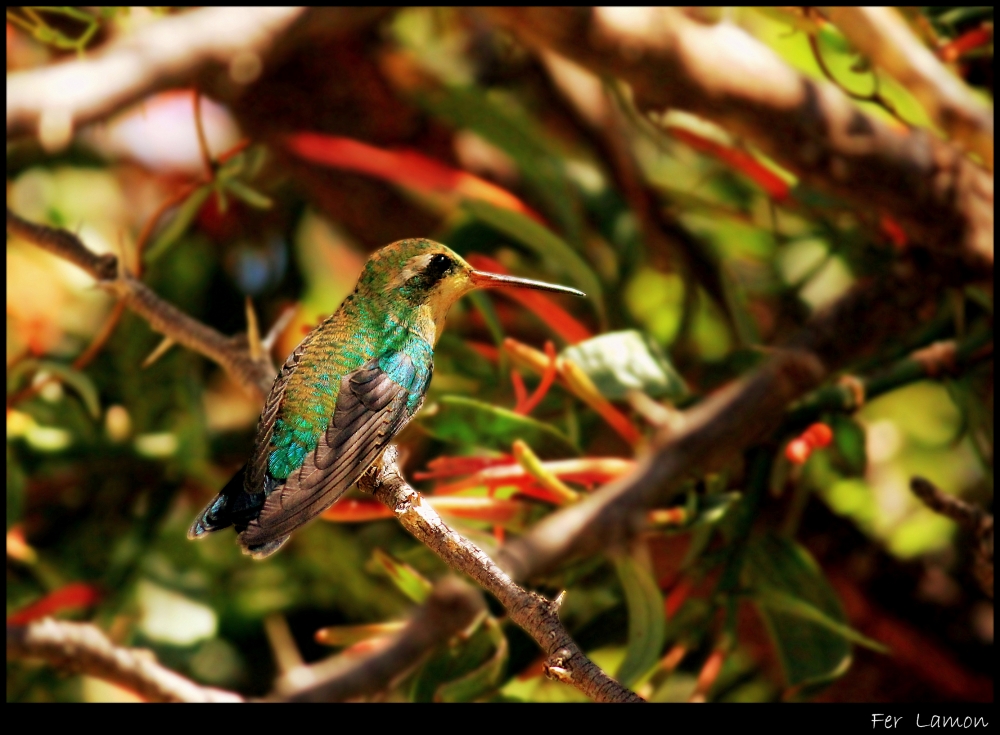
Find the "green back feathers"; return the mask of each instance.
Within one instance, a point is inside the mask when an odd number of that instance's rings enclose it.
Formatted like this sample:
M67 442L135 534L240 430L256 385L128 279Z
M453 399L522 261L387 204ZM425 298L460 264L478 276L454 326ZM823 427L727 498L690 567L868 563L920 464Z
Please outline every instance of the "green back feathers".
M285 479L315 450L334 413L343 377L379 357L379 366L391 379L409 392L407 407L411 415L417 408L432 369L432 347L413 330L414 306L392 284L413 257L443 247L427 239L401 240L373 254L363 270L357 287L332 316L316 328L302 354L294 371L288 376L281 407L276 418L269 446L257 448L269 452L267 463L269 474L278 479Z

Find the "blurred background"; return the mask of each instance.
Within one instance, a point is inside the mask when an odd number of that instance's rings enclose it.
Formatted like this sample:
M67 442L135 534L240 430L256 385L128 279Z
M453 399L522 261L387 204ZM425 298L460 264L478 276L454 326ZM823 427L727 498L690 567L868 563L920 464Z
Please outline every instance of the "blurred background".
M535 54L473 12L428 7L368 14L338 36L325 31L320 14L263 63L252 53L228 69L248 90L229 99L204 85L169 88L61 140L40 136L7 141L7 202L21 218L70 229L97 253L113 253L162 298L227 335L246 332L249 302L264 333L278 323L272 354L276 364L350 292L369 252L404 236L443 241L479 267L578 287L586 301L534 294L475 294L453 307L424 409L399 438L405 474L455 527L490 553L565 502L515 460L511 444L520 439L574 492L583 493L627 472L654 430L650 420L689 406L748 371L856 282L889 267L907 241L900 226L814 190L727 129L677 110L654 120L635 111L627 85L596 76L554 53ZM576 562L535 584L548 595L567 590L562 619L588 656L644 696L657 700L992 701L993 610L973 576L974 535L925 507L908 489L915 474L978 506L992 509L993 355L935 379L896 369L911 349L954 338L971 353L992 346L992 290L969 287L944 294L917 334L903 334L848 371L866 382L870 397L858 411L821 411L813 418L830 436L802 449L801 426L747 452L718 474L692 479L675 508L663 508L635 545ZM185 535L193 516L248 458L260 405L215 364L164 339L72 264L7 237L7 623L53 616L93 622L119 644L151 649L163 664L202 684L262 696L278 676L342 650L367 651L421 600L446 567L368 498L353 492L266 562L251 562L225 532L194 544ZM489 616L381 695L391 700L581 700L582 693L543 676L538 648L491 599ZM800 73L870 95L857 106L898 129L935 127L920 104L888 75L871 68L833 25L800 8L705 10L760 40ZM110 43L190 10L7 8L7 75L89 57ZM910 28L981 98L992 101L992 7L908 9ZM7 701L129 701L134 694L87 676L65 676L42 664L7 662ZM545 374L557 353L582 367L605 403ZM738 510L753 497L752 529Z

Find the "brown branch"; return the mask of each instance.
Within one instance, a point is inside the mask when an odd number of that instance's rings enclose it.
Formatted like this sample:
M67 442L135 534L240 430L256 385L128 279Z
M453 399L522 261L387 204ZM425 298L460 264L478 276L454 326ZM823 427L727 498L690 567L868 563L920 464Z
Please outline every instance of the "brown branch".
M958 252L986 273L993 262L993 180L990 174L966 158L958 148L921 129L904 133L865 113L833 85L807 78L792 69L765 45L731 24L703 25L670 8L507 8L484 10L488 17L540 52L551 49L600 75L612 74L631 84L636 107L646 113L661 113L670 108L683 109L705 117L750 140L804 180L837 195L863 211L890 214L918 244L948 252Z
M552 601L518 586L484 551L449 527L432 508L402 477L398 468L396 448L390 446L383 457L381 467L359 480L359 486L373 493L378 500L391 509L405 529L442 559L453 569L467 574L492 595L507 609L510 619L531 635L546 654L546 672L550 677L571 684L597 702L637 702L643 700L606 674L582 652L563 627L558 617L559 599Z
M238 66L244 58L261 56L268 52L275 41L303 12L302 8L273 8L207 8L186 12L151 23L84 58L33 70L16 72L7 76L7 136L39 133L45 143L56 146L68 143L74 129L84 124L102 119L153 92L190 82L198 74L211 69L231 79L231 84L239 86Z
M825 311L818 313L788 349L779 351L758 372L719 391L683 414L681 429L672 428L655 437L649 452L639 459L635 472L598 490L579 503L557 511L534 526L527 534L504 545L497 560L515 579L524 580L552 569L566 559L593 553L612 544L623 543L644 526L644 511L670 503L683 480L718 468L738 457L743 450L772 434L782 423L789 405L852 360L874 349L885 339L904 330L919 319L920 306L936 296L944 275L915 277L914 270L902 264L879 282L860 284Z
M77 236L66 230L39 225L22 219L7 208L7 230L11 233L77 265L95 278L99 284L113 292L133 311L145 319L153 329L219 364L247 391L262 401L269 391L276 372L266 355L259 361L253 361L239 338L229 338L186 314L162 299L140 281L126 273L119 274L118 259L109 253L99 256L90 251Z
M47 618L27 625L7 625L7 659L41 659L60 671L89 675L108 681L134 692L148 702L243 702L242 696L232 692L201 686L161 666L150 651L116 646L95 625L62 621Z
M989 169L993 169L994 127L994 111L975 97L959 78L952 74L930 50L911 31L905 20L896 9L888 7L829 7L822 10L856 48L876 65L884 69L912 93L932 117L952 138L963 143L978 154Z
M298 702L332 702L349 700L382 692L404 677L432 651L471 625L486 609L481 593L455 577L448 576L438 581L426 602L417 609L405 627L394 635L387 646L361 659L336 656L308 668L317 681L304 688L277 695L276 700Z
M911 481L911 490L919 498L934 512L952 519L962 526L974 532L978 543L974 556L973 571L977 581L984 593L992 599L994 590L994 563L993 559L994 533L994 517L982 509L972 505L955 496L944 492L929 481L920 477L914 477Z

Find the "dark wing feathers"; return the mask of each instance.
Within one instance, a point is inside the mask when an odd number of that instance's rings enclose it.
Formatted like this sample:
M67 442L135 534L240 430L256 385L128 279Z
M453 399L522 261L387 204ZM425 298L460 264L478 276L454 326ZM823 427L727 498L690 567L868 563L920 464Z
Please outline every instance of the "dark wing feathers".
M240 543L256 556L263 556L277 548L277 542L301 525L331 506L380 456L395 434L404 427L414 412L407 409L409 391L416 390L422 392L425 386L401 386L379 367L377 359L342 378L335 412L315 451L308 457L300 469L288 477L283 487L276 488L264 501L259 513L240 534Z

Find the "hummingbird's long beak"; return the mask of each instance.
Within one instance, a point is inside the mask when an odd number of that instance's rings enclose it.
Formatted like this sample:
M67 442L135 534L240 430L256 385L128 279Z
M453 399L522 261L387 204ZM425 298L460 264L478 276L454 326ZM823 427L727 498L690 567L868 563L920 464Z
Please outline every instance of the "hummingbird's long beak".
M528 279L476 270L470 272L470 279L475 287L480 288L523 288L548 291L573 295L585 298L585 293L574 288Z

